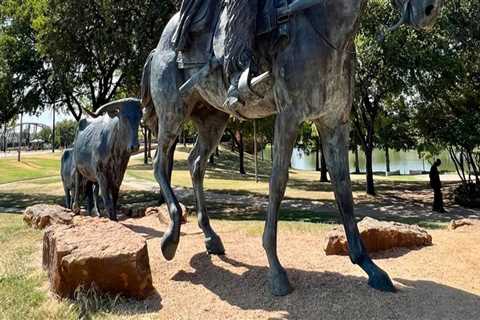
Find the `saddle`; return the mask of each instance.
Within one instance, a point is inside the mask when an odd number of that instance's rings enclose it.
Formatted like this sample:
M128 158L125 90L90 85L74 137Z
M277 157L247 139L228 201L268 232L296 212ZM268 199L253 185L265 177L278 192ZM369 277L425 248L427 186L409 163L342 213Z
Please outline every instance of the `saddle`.
M177 43L183 40L177 37L188 37L188 46L178 52L177 61L179 69L197 68L206 65L211 59L213 55L213 42L217 26L220 21L220 17L225 6L226 1L236 1L234 0L204 0L198 3L189 25L188 32L183 32L184 30L177 31L172 42ZM258 11L257 22L257 38L271 35L276 43L280 39L288 38L288 16L279 16L279 8L287 8L289 0L260 0L259 7L262 8Z

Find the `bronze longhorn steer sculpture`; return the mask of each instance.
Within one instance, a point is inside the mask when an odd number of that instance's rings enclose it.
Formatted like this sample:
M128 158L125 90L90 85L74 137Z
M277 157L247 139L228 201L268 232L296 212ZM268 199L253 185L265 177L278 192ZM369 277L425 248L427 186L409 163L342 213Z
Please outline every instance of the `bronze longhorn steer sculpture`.
M117 101L104 105L95 114L89 113L95 119L91 120L82 119L79 124L74 147L74 158L76 169L74 211L79 212L79 201L80 181L84 179L89 182L98 184L98 188L95 188L94 200L98 197L99 190L110 220L117 221L117 204L119 191L131 154L139 150L138 130L142 115L140 100L131 98ZM97 205L95 200L95 209L98 213Z
M65 151L62 153L61 162L61 178L64 189L65 197L65 207L71 209L72 209L74 193L75 192L76 170L74 156L74 152L73 148L63 150ZM95 210L97 210L96 205L98 199L93 199L94 184L80 177L80 193L82 196L82 198L87 198L87 212L91 213ZM97 189L98 187L96 184L95 186ZM98 215L98 212L94 213Z
M288 16L289 22L288 42L272 53L269 40L257 41L255 57L269 67L259 71L270 72L270 84L262 95L245 101L245 105L236 112L238 116L249 119L261 118L276 114L273 165L270 183L269 203L263 239L263 244L270 267L270 280L272 293L279 296L288 294L291 290L286 271L282 266L277 255L277 224L280 205L284 195L288 179L288 171L299 125L304 121L309 120L315 123L321 137L337 203L347 237L351 261L359 266L367 273L369 285L379 290L396 291L389 276L373 262L366 252L355 221L348 158L349 121L353 92L354 60L354 39L366 0L326 0L321 3L305 0L313 6L298 6L299 10ZM155 114L158 119L158 153L154 165L154 173L167 203L172 221L162 240L161 249L165 259L173 259L179 242L181 209L172 189L168 172L171 150L184 122L191 118L198 129L198 139L188 159L197 204L198 222L204 233L207 251L212 254L224 254L223 244L209 222L203 189L203 182L208 158L217 146L230 116L224 106L228 87L222 69L217 66L223 60L226 17L224 12L217 23L213 39L212 56L208 65L189 68L179 68L177 55L171 41L179 18L178 14L173 17L165 28L157 48L151 54L145 66L142 90L142 102L148 115ZM432 25L442 6L442 0L396 0L395 4L402 13L401 23L420 29L428 28ZM186 82L190 90L178 90ZM191 40L195 44L195 33Z

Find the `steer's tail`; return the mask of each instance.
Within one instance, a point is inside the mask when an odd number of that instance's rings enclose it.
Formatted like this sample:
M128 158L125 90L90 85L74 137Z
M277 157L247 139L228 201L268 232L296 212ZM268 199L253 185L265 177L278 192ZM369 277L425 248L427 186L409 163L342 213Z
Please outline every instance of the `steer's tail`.
M158 119L152 97L151 92L151 85L150 81L151 75L151 70L152 60L156 50L153 50L148 57L143 70L141 85L141 94L142 106L144 113L143 120L147 127L153 132L156 137L158 128Z

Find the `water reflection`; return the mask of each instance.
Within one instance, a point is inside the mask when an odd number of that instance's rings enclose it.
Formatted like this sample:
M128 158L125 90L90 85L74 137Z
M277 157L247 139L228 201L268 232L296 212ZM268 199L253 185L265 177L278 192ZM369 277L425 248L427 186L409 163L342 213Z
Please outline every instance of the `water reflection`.
M427 160L419 159L417 151L411 150L409 151L402 151L398 152L394 151L390 151L390 168L391 172L398 171L402 174L409 174L410 171L414 171L429 170L431 165ZM292 167L301 170L315 170L316 160L315 152L308 155L299 149L295 149L292 156ZM385 152L382 150L375 150L373 153L373 171L378 171L385 172L386 170ZM442 161L441 171L455 171L454 165L446 151L439 156ZM365 172L365 158L364 153L360 151L359 154L359 163L361 172ZM349 158L351 171L354 171L354 155L351 151Z

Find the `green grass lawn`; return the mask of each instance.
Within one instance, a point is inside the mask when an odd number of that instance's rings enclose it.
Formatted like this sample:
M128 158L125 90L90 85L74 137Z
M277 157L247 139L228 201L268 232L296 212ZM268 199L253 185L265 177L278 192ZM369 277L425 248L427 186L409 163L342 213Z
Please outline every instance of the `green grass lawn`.
M38 155L30 156L26 155L22 157L22 161L18 163L16 157L0 159L0 184L8 183L25 180L54 176L59 176L61 153L59 152L53 154Z
M20 215L0 213L0 243L2 250L0 257L0 319L67 319L77 319L77 313L65 303L61 302L52 304L44 285L47 279L45 273L40 271L38 257L38 252L42 237L42 232L32 230L25 225Z

